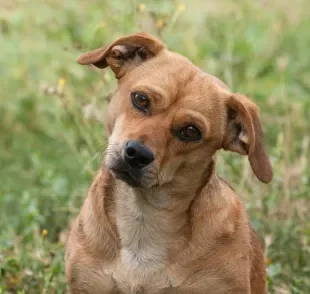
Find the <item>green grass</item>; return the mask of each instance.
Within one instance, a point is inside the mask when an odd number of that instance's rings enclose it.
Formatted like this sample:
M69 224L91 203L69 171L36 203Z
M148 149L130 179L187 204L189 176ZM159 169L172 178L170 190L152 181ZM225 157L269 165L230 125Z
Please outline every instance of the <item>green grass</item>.
M274 169L274 181L268 185L260 184L253 176L246 159L236 155L220 152L218 163L218 173L233 184L244 200L253 224L265 246L269 274L268 278L270 293L310 293L310 166L309 162L310 110L310 4L308 0L290 1L244 1L170 1L88 1L60 0L0 1L0 86L1 90L0 109L0 293L65 293L64 266L64 241L68 224L76 215L94 174L98 169L106 139L104 132L104 119L108 97L116 85L109 70L101 71L77 65L75 60L80 53L112 41L125 34L143 30L159 35L171 49L182 53L205 70L225 81L231 89L248 95L260 106L267 145Z

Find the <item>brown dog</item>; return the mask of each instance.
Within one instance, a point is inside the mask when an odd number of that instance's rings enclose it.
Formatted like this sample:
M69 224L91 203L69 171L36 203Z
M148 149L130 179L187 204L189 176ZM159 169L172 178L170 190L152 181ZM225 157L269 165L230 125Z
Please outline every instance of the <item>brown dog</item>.
M104 163L93 183L68 240L66 256L66 276L72 293L102 294L107 293L173 293L220 294L225 293L248 294L266 294L266 276L264 258L260 244L250 224L241 201L232 188L215 173L215 152L221 148L247 155L251 166L258 179L266 183L272 180L272 170L266 151L257 106L242 94L232 94L220 80L200 70L184 57L169 51L161 41L145 33L139 33L119 39L110 45L81 55L77 62L85 65L92 64L100 68L110 67L118 80L118 87L109 106L107 126L109 141Z

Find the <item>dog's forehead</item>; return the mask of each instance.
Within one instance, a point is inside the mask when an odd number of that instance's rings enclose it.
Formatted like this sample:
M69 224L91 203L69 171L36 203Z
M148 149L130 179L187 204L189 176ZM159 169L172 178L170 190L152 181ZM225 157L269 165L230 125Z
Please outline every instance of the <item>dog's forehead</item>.
M205 101L214 98L219 97L224 93L228 93L229 91L226 85L219 79L203 71L182 55L166 50L161 54L153 58L144 64L134 69L128 76L128 81L131 85L150 86L159 90L165 96L171 100L177 99L183 104L184 101L189 107L192 103L196 106L199 101Z

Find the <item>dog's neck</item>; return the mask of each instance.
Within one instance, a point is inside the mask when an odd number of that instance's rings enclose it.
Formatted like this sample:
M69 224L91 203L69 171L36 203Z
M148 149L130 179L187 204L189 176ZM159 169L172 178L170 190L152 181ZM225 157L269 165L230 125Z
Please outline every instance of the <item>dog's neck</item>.
M133 188L121 181L116 180L113 192L115 196L116 206L116 224L121 243L121 254L123 262L131 267L138 268L150 267L154 268L159 267L181 249L186 236L190 232L189 221L190 207L195 198L199 194L201 190L214 175L214 165L212 161L211 168L205 174L198 176L196 181L189 183L185 177L180 183L176 178L176 181L162 186L150 189ZM202 181L202 176L205 184L201 185Z

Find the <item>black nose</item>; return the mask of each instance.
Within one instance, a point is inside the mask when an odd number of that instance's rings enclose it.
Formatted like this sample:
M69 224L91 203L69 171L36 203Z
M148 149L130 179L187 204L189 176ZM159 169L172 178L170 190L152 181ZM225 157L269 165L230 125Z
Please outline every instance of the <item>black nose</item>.
M125 147L124 158L128 165L129 165L134 168L138 168L140 169L146 166L152 162L154 160L154 156L153 152L142 143L138 141L134 140L131 140L127 142Z

